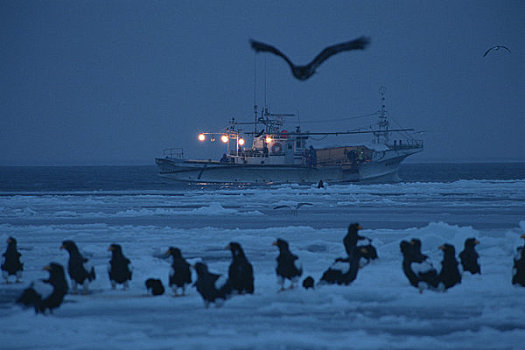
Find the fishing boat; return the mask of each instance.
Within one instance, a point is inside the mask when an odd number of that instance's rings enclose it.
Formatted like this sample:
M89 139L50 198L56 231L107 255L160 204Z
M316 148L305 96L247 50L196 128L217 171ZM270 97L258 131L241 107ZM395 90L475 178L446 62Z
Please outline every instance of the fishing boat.
M410 137L406 137L407 133L414 133L414 129L390 129L387 114L384 105L378 113L379 120L373 129L363 130L323 132L303 132L299 125L292 132L284 129L284 119L295 114L271 114L266 107L260 113L254 105L255 120L248 124L254 124L253 131L243 132L238 128L245 124L232 119L229 128L219 132L203 132L197 135L200 142L220 140L225 144L227 150L221 159L213 160L186 159L182 148L174 148L166 149L163 156L155 159L160 176L178 181L197 183L271 184L292 183L307 184L324 182L329 183L362 182L392 182L399 181L398 170L401 163L405 158L423 150L423 141ZM353 134L372 134L373 140L369 143L320 148L316 149L306 143L311 136L336 136ZM405 138L392 138L396 133L404 133ZM246 144L249 138L253 139L250 147Z

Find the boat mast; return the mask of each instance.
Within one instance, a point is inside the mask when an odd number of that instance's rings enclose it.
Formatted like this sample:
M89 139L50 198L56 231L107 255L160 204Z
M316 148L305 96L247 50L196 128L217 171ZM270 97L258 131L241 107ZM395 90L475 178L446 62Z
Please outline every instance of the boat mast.
M385 96L386 89L383 85L379 90L381 97L381 109L379 114L378 129L374 134L374 142L377 144L388 144L389 140L389 124L386 107Z

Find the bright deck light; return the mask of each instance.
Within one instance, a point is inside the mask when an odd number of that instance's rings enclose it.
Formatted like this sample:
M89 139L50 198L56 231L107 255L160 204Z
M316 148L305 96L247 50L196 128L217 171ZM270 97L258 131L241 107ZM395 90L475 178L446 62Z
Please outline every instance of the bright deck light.
M238 141L239 145L242 146L245 144L245 140L242 138L241 137Z
M201 141L205 141L206 138L205 135L201 133L201 134L198 135L198 140Z
M228 136L227 135L223 135L221 136L221 140L223 143L227 143L229 140Z
M272 139L270 136L267 136L265 141L267 142L265 143L271 143Z

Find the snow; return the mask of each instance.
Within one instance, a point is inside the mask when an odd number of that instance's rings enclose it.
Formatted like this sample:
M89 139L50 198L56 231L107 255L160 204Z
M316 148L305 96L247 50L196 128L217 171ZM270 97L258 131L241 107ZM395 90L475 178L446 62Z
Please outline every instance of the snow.
M7 194L0 196L0 250L5 250L5 241L10 236L17 238L25 269L22 284L0 284L0 342L2 349L166 349L181 348L210 349L251 348L316 349L320 348L405 349L457 348L466 349L521 349L525 339L525 289L511 285L512 260L517 247L525 242L519 236L525 232L525 181L460 181L452 183L417 183L329 186L325 189L298 185L140 193L134 192ZM147 297L144 281L151 277L162 279L167 288L171 260L162 256L169 246L178 246L189 261L205 261L212 272L226 274L231 254L225 247L230 241L240 242L255 271L255 295L235 296L220 307L206 308L194 288L190 288L186 297L173 298L168 287L166 296ZM303 278L310 275L317 281L336 258L346 254L342 242L348 224L358 220L365 229L359 233L372 239L380 258L364 267L350 286L319 286L314 290L296 289L279 293L274 263L279 251L271 243L278 237L289 241L291 251L299 257L303 266ZM467 237L475 237L482 243L476 247L480 255L482 275L463 274L463 282L444 293L428 291L421 294L409 284L401 269L400 240L418 238L422 240L422 250L439 270L442 253L437 247L446 242L453 244L459 254ZM64 239L73 239L97 271L97 278L90 287L91 295L67 295L64 304L51 315L37 315L12 303L32 281L48 277L42 268L51 261L67 265L68 254L58 249ZM119 243L135 267L129 290L112 290L105 270L111 254L106 250L111 243ZM294 205L300 202L313 203L298 209L295 216L290 210L273 210L276 205Z

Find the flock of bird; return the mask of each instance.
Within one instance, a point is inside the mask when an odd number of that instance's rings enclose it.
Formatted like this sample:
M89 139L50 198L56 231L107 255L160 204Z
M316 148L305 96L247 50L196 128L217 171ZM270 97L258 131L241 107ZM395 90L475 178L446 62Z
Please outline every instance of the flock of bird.
M179 248L171 247L164 253L172 259L171 270L169 274L169 284L174 296L185 296L186 288L193 283L191 267L195 270L198 279L192 284L201 296L207 308L212 302L218 306L236 294L254 294L254 271L240 244L236 242L230 242L226 248L231 251L232 260L226 277L209 272L206 263L198 262L191 266L183 256ZM408 241L404 240L400 242L400 250L403 256L402 269L410 284L422 293L425 289L443 291L461 283L462 273L481 274L481 270L478 260L479 256L475 249L479 241L474 238L466 239L463 250L459 255L460 263L457 259L454 246L446 243L439 247L444 253L440 271L433 267L427 255L421 253L421 241L415 238ZM327 284L350 285L356 278L359 270L378 257L377 251L368 238L358 234L362 227L357 222L350 225L342 243L348 256L337 258L322 275L317 285ZM47 279L39 281L49 291L41 291L33 281L22 293L16 302L26 307L33 307L36 313L45 313L59 307L69 290L64 267L53 262L43 268L50 273ZM279 238L272 244L280 250L277 259L276 273L281 292L285 290L286 280L290 289L294 289L304 272L297 255L293 254L287 241ZM97 277L94 268L87 266L88 260L82 256L76 244L70 240L64 240L60 248L70 253L67 269L72 285L73 293L78 293L78 284L83 286L82 294L88 294L88 285ZM113 289L120 285L127 289L132 278L131 261L123 254L122 247L117 244L111 244L108 249L112 255L108 267L108 278ZM8 284L11 276L16 276L16 282L20 282L24 265L20 260L21 254L17 249L17 240L9 236L1 267L3 276ZM512 284L525 286L525 245L518 248L514 260ZM145 281L146 290L155 296L164 294L165 289L161 279L150 278ZM309 276L304 279L302 284L305 289L314 289L316 284L313 277ZM362 240L368 240L367 244L357 245Z
M284 54L274 46L254 40L250 40L251 47L256 53L263 52L270 53L282 58L289 65L293 75L295 78L301 81L305 81L315 74L317 68L325 61L332 56L341 52L356 50L365 50L370 43L370 39L364 36L359 38L349 41L327 47L320 52L311 62L305 65L296 65ZM486 57L490 52L494 51L503 50L511 53L510 49L502 45L496 45L486 50L482 57Z

